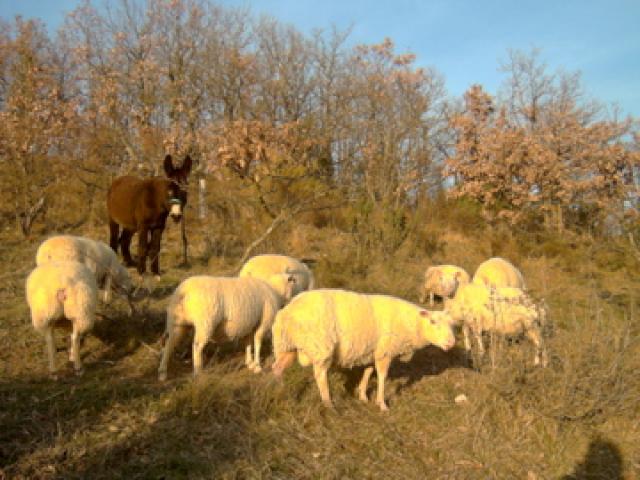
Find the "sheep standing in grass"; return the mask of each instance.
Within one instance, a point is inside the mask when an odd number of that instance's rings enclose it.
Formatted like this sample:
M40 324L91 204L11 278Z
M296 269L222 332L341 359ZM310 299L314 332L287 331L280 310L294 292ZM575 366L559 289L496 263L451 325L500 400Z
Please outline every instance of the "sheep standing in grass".
M94 275L83 263L67 261L49 263L36 267L29 275L26 282L26 294L27 302L30 308L32 323L35 329L43 334L46 341L50 376L55 377L55 355L56 351L53 332L54 327L61 326L65 320L71 323L72 327L71 342L69 353L69 359L73 363L76 374L80 375L83 371L79 351L81 338L93 328L95 321L95 314L97 299L97 287Z
M474 274L472 282L477 284L484 285L488 287L511 287L525 289L525 284L522 273L512 264L505 259L498 257L493 257L480 264Z
M435 265L426 269L424 282L420 296L420 303L424 303L427 295L429 295L429 302L432 307L434 304L434 296L437 295L443 299L450 298L454 296L459 285L469 284L470 278L469 274L462 268L452 265Z
M294 296L302 291L310 290L315 287L315 282L313 273L306 264L294 258L288 256L275 254L264 254L251 257L242 267L238 275L240 277L251 277L260 279L268 282L273 275L287 273L294 277L296 283Z
M359 385L359 398L366 402L368 381L375 365L378 378L377 403L381 410L387 410L384 388L389 366L393 358L410 353L431 343L445 350L451 349L455 340L450 324L442 312L430 312L419 306L394 297L382 295L368 295L337 289L322 289L301 293L277 315L272 329L275 358L273 371L278 377L297 358L302 366L313 364L314 374L323 403L332 407L327 378L327 370L334 363L342 367L367 366Z
M260 360L260 351L263 337L271 328L275 315L285 302L291 299L295 285L295 279L287 274L276 274L269 279L269 283L255 278L243 278L200 276L190 277L182 282L171 297L167 308L166 341L159 368L159 380L164 381L167 375L168 361L185 328L192 326L195 331L192 349L194 373L195 377L201 372L203 347L210 341L243 340L246 348L246 366L256 372L261 371ZM253 337L255 351L251 356L251 341Z
M58 235L45 240L39 247L36 254L36 264L41 265L52 262L67 261L76 261L82 263L94 274L97 284L103 289L102 300L106 303L110 302L112 289L126 296L129 301L133 293L133 283L127 270L120 262L116 254L107 244L84 237L68 235Z
M516 336L524 334L534 345L536 350L534 361L534 365L547 366L547 354L543 344L542 329L546 320L546 313L543 307L537 306L530 297L521 288L505 287L494 288L474 283L470 283L459 288L454 298L445 302L445 311L451 318L452 325L460 325L463 331L465 347L468 353L471 349L470 333L475 337L478 347L478 351L481 357L484 353L482 333L488 332L506 336Z

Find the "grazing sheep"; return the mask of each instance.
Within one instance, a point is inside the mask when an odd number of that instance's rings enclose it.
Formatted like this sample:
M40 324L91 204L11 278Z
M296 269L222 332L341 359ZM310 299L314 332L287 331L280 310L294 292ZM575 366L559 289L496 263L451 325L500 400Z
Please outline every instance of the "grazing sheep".
M506 336L515 336L523 334L535 345L536 351L533 365L547 366L547 356L542 337L542 328L546 320L546 312L543 308L536 305L531 298L522 289L510 287L493 288L478 284L471 283L458 288L455 298L445 301L445 313L451 317L452 325L461 325L464 336L465 347L468 353L471 349L470 332L475 337L480 355L484 355L484 348L482 338L482 332L490 332Z
M166 342L159 368L159 381L166 381L168 361L186 326L193 326L195 330L193 344L193 358L194 376L198 375L202 368L202 351L208 341L243 340L246 348L246 366L257 373L261 371L260 360L260 351L263 337L271 328L275 315L285 302L291 299L295 285L295 278L285 274L278 274L269 279L269 283L258 279L225 277L199 276L190 277L181 283L172 296L167 307ZM251 356L251 342L253 336L255 351ZM277 291L283 291L285 295L280 295ZM269 286L276 284L276 289Z
M450 349L456 341L447 318L440 312L430 312L419 306L394 297L382 295L368 295L337 289L319 289L299 294L291 303L278 313L272 330L275 356L273 371L277 377L297 358L302 366L313 364L314 374L323 403L332 407L327 379L328 368L334 363L342 367L361 365L367 366L359 385L359 399L367 401L366 389L374 364L378 377L377 403L382 411L387 410L384 391L385 381L390 363L396 357L408 354L431 343L445 350Z
M130 301L134 290L131 278L127 270L119 261L116 254L107 244L84 237L68 235L58 235L45 240L39 247L36 254L36 264L41 265L52 262L67 261L76 261L86 265L94 275L97 283L103 290L102 299L107 304L111 299L111 289L126 296Z
M26 297L31 313L32 323L35 329L44 335L46 341L50 375L55 378L55 348L53 332L54 327L61 326L65 319L72 324L71 344L68 358L73 362L76 374L81 375L83 370L79 351L81 338L93 328L95 321L95 314L97 299L97 287L94 275L84 264L72 261L46 263L37 267L31 272L26 281Z
M313 273L306 264L294 258L288 256L275 254L264 254L251 257L242 267L238 275L240 277L251 277L269 281L269 278L276 274L288 273L294 276L296 283L294 296L303 291L314 289L315 282Z
M437 295L443 299L450 298L454 296L459 285L469 284L470 278L469 274L462 268L452 265L438 265L427 268L424 282L420 297L420 303L424 303L427 295L429 295L429 302L432 307L434 304L434 296Z
M474 274L472 282L490 287L512 287L525 289L525 283L522 274L515 266L505 259L498 257L493 257L480 264Z

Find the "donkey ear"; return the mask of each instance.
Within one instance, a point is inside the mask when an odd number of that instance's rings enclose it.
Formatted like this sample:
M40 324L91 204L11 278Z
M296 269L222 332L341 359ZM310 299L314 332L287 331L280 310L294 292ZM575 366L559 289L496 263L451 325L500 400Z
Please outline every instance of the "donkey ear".
M186 157L184 158L181 170L184 175L187 176L189 175L192 167L192 160L190 156L191 155L186 155Z
M174 174L175 170L173 166L172 159L171 155L167 154L165 157L163 166L166 174L168 177L172 177L173 173Z

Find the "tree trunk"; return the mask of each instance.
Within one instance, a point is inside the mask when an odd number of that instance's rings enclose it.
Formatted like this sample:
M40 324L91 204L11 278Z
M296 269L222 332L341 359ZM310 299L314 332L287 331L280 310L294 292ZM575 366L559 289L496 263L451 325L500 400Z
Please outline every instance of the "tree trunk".
M198 203L198 215L199 219L204 220L207 216L206 191L206 180L204 177L199 179L198 190L199 194Z
M29 235L34 222L38 215L44 211L46 204L46 198L43 196L31 207L24 213L20 223L22 232L25 237Z

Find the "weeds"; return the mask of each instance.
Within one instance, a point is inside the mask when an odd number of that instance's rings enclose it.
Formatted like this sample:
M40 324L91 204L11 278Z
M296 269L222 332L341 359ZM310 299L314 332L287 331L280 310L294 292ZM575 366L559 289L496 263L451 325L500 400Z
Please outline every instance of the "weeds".
M188 343L173 361L170 380L162 385L155 380L167 296L185 276L205 272L230 275L243 245L218 250L194 234L192 256L202 259L187 271L169 267L136 318L128 319L123 303L101 309L105 320L83 346L86 375L76 379L70 372L57 382L47 380L43 341L31 328L23 292L25 275L12 275L30 266L38 243L5 242L0 335L0 471L8 478L400 478L527 478L531 479L638 478L640 463L640 329L637 318L638 275L619 265L619 254L608 271L606 255L589 260L590 245L553 246L554 256L526 250L527 243L514 236L500 247L521 266L532 294L548 302L553 328L547 340L551 363L547 369L531 367L531 344L497 339L477 371L468 368L466 355L460 346L447 353L429 347L392 366L388 383L389 415L380 414L373 404L359 403L353 390L359 371L336 370L329 373L336 412L322 408L311 370L296 366L288 370L281 384L266 373L255 375L242 367L242 352L232 344L210 348L204 376L193 382ZM297 224L292 231L272 239L263 248L314 258L318 285L394 294L416 301L423 270L434 260L456 263L471 271L497 247L496 235L472 236L439 226L437 212L422 225L408 225L411 233L390 257L370 253L358 266L351 262L359 245L352 235L324 221L322 228ZM179 264L179 232L168 229L162 252L164 266ZM58 346L66 345L66 337L58 336ZM100 232L80 232L100 239ZM467 401L453 402L462 393ZM572 259L563 257L566 247Z

